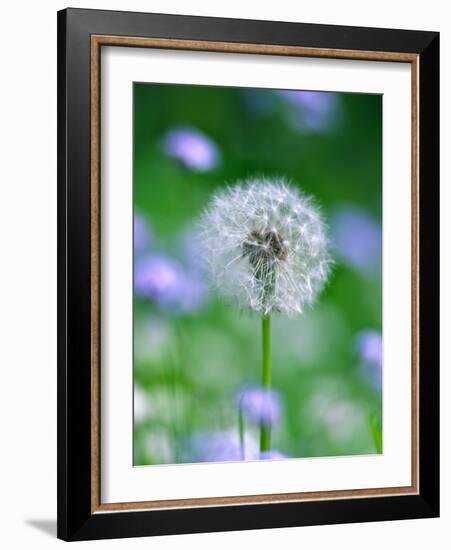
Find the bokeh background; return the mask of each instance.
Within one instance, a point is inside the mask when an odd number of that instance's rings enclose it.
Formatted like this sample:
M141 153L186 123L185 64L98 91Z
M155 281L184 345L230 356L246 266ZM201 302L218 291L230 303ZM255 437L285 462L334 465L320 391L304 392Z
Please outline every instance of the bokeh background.
M330 282L314 307L296 319L273 315L273 386L277 394L277 417L272 430L274 457L314 457L382 453L382 291L381 268L382 236L382 97L377 95L134 83L134 465L240 460L237 397L245 387L259 385L261 373L261 322L257 316L225 306L208 284L196 257L194 230L197 219L216 189L251 175L285 176L317 199L329 224L335 265ZM250 416L245 418L245 459L258 459L258 428Z

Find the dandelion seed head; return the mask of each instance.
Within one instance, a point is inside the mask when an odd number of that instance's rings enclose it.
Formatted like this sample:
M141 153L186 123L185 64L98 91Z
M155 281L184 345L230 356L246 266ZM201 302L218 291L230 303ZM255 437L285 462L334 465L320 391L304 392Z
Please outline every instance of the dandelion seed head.
M313 303L329 277L331 263L326 228L319 211L311 199L292 187L282 178L255 178L220 191L214 197L202 217L199 228L198 240L202 255L207 264L212 283L226 300L244 309L249 308L264 315L276 312L287 314L297 314Z

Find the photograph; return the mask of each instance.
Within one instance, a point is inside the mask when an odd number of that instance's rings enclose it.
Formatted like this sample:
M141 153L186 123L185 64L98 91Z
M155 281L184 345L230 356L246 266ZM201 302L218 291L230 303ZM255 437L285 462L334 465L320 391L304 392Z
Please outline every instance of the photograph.
M382 454L383 365L382 286L382 207L383 95L328 91L233 87L133 82L133 466L142 466L355 456Z

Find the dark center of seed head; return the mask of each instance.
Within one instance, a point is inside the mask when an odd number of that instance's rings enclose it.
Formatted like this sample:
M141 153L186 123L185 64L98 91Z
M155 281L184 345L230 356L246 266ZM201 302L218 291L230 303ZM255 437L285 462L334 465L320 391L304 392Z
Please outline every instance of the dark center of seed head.
M261 232L254 229L248 236L246 240L243 244L243 252L248 257L251 264L255 266L274 262L277 259L282 260L286 259L288 253L287 248L279 234L272 230Z

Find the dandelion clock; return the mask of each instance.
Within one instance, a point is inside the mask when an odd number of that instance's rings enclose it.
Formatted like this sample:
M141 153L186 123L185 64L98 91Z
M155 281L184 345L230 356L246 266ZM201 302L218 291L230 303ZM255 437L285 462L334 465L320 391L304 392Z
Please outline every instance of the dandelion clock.
M298 316L308 307L313 305L329 276L331 263L326 228L319 209L311 198L302 193L283 178L253 178L217 192L201 218L199 229L199 245L213 286L226 301L242 310L255 311L262 319L262 387L269 393L271 389L271 315L276 314ZM262 422L260 428L260 453L267 453L270 449L270 424Z

